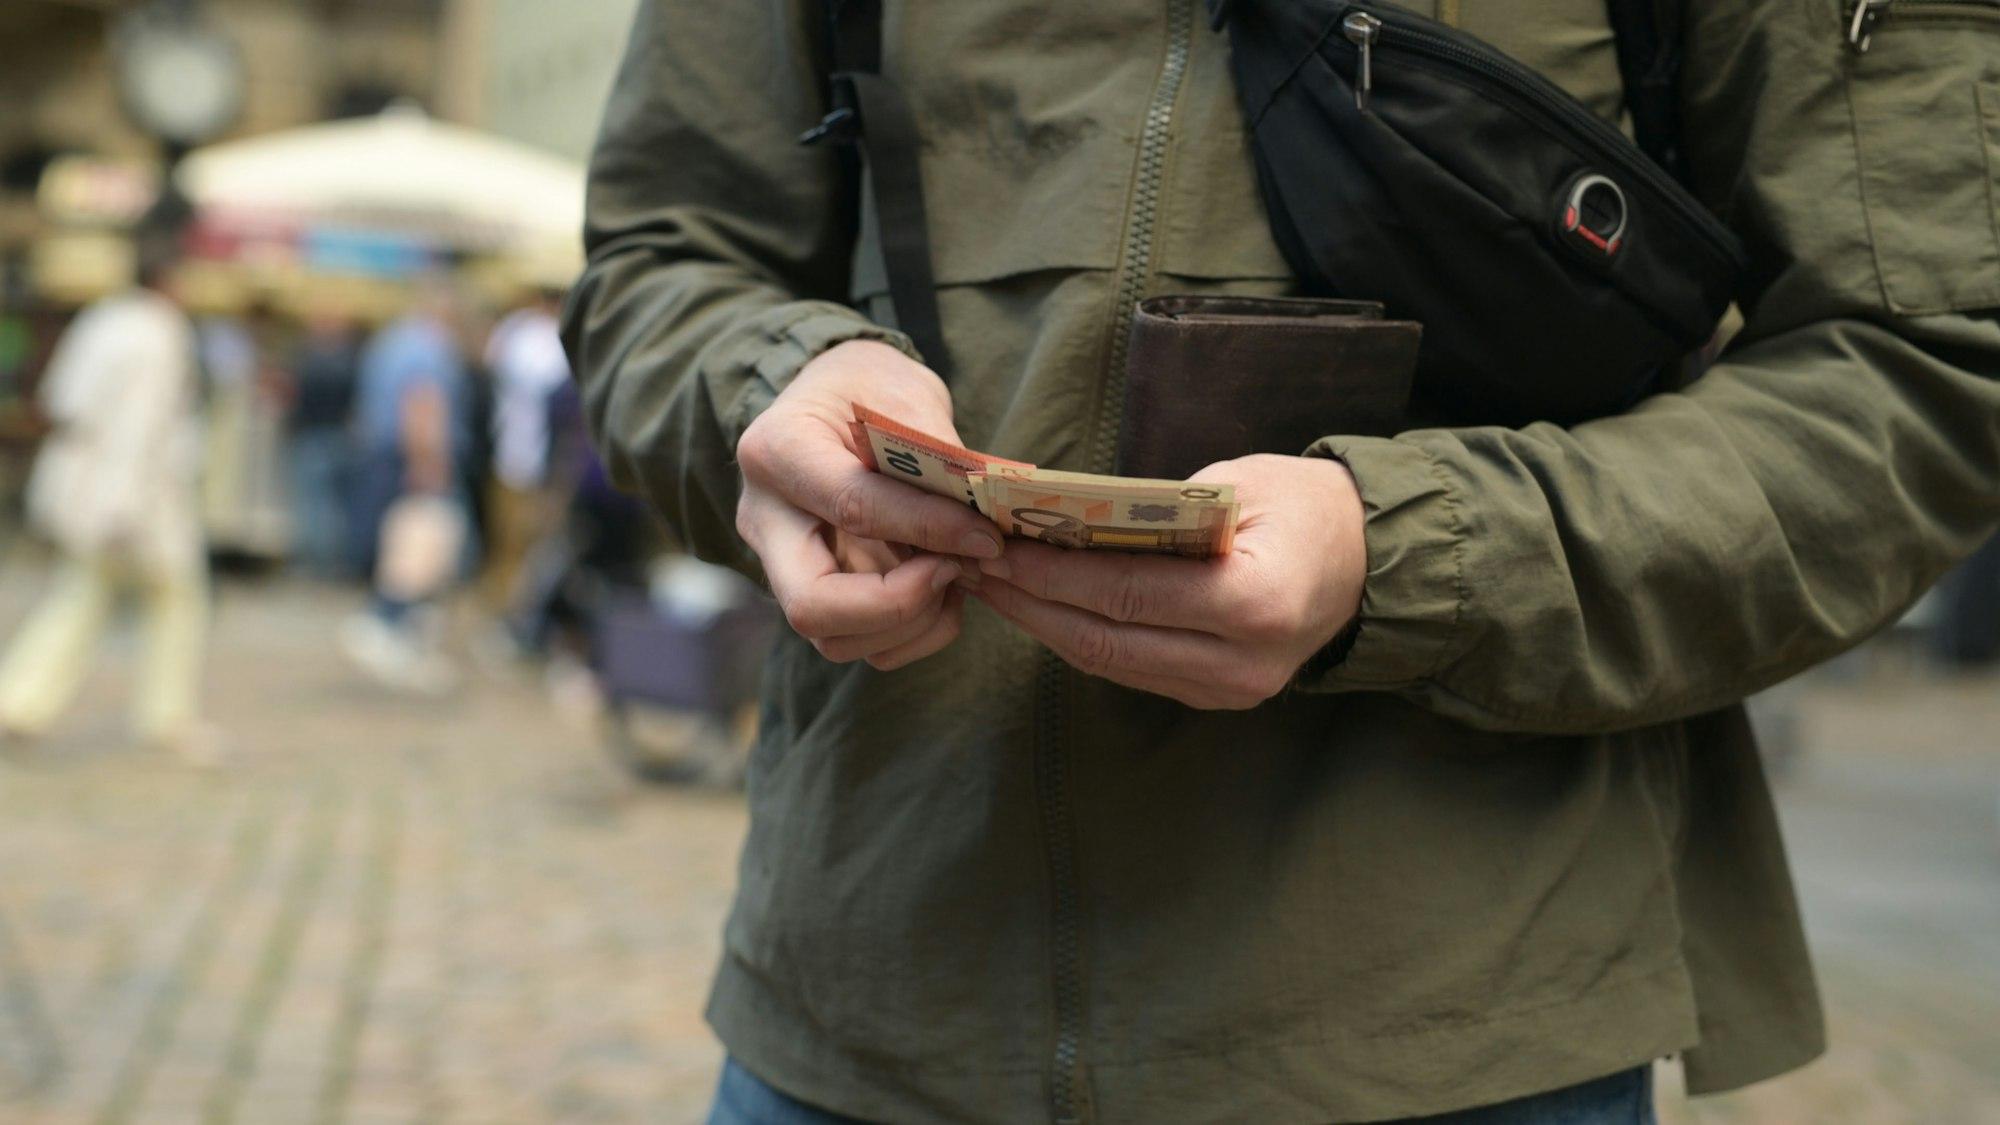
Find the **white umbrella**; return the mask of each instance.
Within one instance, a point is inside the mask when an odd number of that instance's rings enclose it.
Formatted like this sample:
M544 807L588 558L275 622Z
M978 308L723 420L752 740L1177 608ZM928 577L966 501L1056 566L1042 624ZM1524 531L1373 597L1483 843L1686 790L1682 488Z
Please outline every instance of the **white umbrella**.
M329 224L425 234L480 248L541 254L578 243L582 226L585 172L579 164L485 133L431 119L413 106L397 105L374 117L325 123L206 147L189 156L179 169L180 188L200 211L223 222Z

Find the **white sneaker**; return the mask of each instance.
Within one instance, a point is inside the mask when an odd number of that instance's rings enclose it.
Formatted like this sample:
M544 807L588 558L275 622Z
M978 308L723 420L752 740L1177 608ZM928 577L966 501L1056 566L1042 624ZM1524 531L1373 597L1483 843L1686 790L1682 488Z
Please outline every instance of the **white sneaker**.
M343 653L359 668L373 675L393 659L392 649L395 643L390 627L374 614L365 611L350 615L340 624L339 639Z
M389 625L371 613L361 613L348 618L341 627L341 642L344 651L357 667L384 686L400 692L430 696L447 694L457 686L458 677L455 669L436 651L424 646L407 632Z

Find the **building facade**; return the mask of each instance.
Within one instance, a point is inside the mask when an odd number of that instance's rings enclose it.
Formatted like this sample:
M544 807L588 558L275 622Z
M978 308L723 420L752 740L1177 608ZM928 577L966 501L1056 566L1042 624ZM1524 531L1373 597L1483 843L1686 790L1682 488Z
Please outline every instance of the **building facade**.
M463 29L477 59L474 100L463 117L496 133L578 160L586 158L595 138L604 103L625 44L637 0L567 0L559 5L540 0L457 0L464 14L455 18L452 39Z
M101 0L89 4L67 0L7 0L0 4L0 200L0 260L17 257L44 231L32 202L44 170L58 157L80 155L157 168L161 146L129 120L120 98L113 41L119 20L147 5L192 7L229 36L239 48L246 82L243 109L227 136L249 136L337 116L370 112L402 96L434 107L439 100L447 50L440 32L444 0Z

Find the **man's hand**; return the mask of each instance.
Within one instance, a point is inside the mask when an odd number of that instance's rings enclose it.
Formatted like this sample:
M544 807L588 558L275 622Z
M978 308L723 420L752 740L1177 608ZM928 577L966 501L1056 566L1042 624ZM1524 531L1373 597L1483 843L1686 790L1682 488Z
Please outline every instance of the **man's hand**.
M1087 673L1205 709L1246 709L1282 692L1300 666L1355 618L1367 569L1362 504L1346 466L1328 459L1257 455L1209 466L1190 479L1233 482L1241 510L1232 553L1208 560L1057 549L1034 542L1011 540L1002 559L979 564L985 575L976 596L1074 666Z
M881 670L897 668L941 650L958 637L963 599L951 585L967 568L953 556L993 559L1002 553L998 530L976 511L869 471L850 446L848 426L857 402L957 442L949 393L937 375L886 344L850 340L818 355L744 432L736 450L745 485L737 509L736 528L759 558L788 622L828 659L841 662L863 659Z

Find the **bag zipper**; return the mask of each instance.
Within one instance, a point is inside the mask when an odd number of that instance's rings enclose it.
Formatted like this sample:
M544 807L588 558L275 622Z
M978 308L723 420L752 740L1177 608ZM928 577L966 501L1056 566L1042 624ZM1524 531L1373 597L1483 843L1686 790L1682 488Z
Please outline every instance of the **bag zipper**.
M1860 0L1850 9L1846 42L1857 54L1866 53L1871 44L1874 31L1884 18L1922 20L1955 20L1964 19L2000 21L2000 4L1990 0Z
M1358 48L1358 69L1354 85L1356 109L1365 113L1373 82L1372 65L1373 48L1383 25L1380 19L1365 11L1349 11L1343 18L1342 24L1344 36Z
M1357 53L1356 84L1357 104L1364 108L1374 82L1373 54L1383 49L1405 53L1481 78L1488 88L1529 111L1557 130L1579 132L1597 154L1648 188L1716 251L1743 269L1745 260L1733 237L1716 219L1685 193L1685 189L1619 132L1534 71L1458 32L1425 29L1414 17L1385 6L1353 4L1346 9L1341 21L1343 36ZM1967 4L1973 0L1947 0Z

